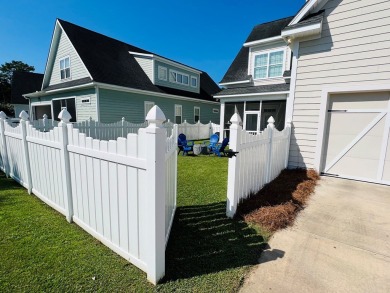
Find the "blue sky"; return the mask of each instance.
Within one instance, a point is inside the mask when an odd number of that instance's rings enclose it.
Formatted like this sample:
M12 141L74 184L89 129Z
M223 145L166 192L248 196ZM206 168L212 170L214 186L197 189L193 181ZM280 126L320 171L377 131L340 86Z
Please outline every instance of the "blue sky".
M154 1L84 1L66 0L58 1L54 0L50 1L12 0L14 1L2 1L0 19L0 64L14 60L20 60L34 66L37 72L43 73L45 66L55 21L57 17L120 40L208 72L216 82L220 81L247 37L254 25L293 15L300 9L306 0L286 0L270 1L238 0Z

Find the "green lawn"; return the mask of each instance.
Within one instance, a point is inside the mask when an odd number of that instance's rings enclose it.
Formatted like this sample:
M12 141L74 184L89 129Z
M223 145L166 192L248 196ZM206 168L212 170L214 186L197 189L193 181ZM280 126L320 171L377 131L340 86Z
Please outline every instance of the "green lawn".
M225 217L227 169L227 158L220 158L213 156L178 156L178 207L167 250L166 265L166 277L156 288L149 284L144 273L114 253L74 224L68 224L63 216L47 206L34 196L29 196L23 188L2 174L0 176L0 292L51 291L152 292L232 292L238 288L250 265L254 264L259 256L265 239L243 222L230 220Z

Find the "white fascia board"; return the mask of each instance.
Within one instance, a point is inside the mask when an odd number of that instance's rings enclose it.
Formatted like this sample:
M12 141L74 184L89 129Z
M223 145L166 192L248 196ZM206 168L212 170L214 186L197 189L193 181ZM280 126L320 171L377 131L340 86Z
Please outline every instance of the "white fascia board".
M107 89L120 91L132 93L141 94L158 97L174 99L179 100L183 100L209 104L218 105L221 103L217 102L202 100L194 98L184 97L186 96L180 96L168 94L149 91L130 88L119 86L101 83L94 82L93 84L97 86L102 89Z
M74 90L86 88L94 86L94 84L95 83L91 82L86 84L76 86L63 88L46 91L45 90L41 91L37 91L32 93L29 93L22 95L26 98L32 98L46 96L54 93L58 93L65 92L70 90Z
M289 38L290 39L296 39L300 37L304 37L316 35L320 34L322 30L322 22L314 24L305 26L294 29L286 29L282 31L281 36L285 39Z
M246 80L233 82L219 83L220 86L231 85L240 84L249 83L251 82L250 78L249 80Z
M48 57L46 63L43 80L42 82L41 89L42 91L43 86L46 82L46 80L48 77L47 71L49 66L49 64L53 64L52 59L54 58L54 54L53 50L54 40L58 38L59 36L59 23L57 18L50 45Z
M250 47L261 44L270 43L283 40L281 36L276 36L274 37L268 38L254 41L245 43L242 45L245 47Z
M280 94L273 94L267 93L267 94L259 96L239 97L221 98L221 103L233 102L237 102L252 101L256 101L260 100L265 101L287 100L288 94L284 93Z
M281 91L279 92L270 92L258 93L240 94L226 95L214 96L214 98L225 98L242 97L249 97L258 96L275 95L287 94L290 92L288 91Z
M328 1L329 0L308 0L306 4L298 13L288 25L288 26L296 24L301 20L307 15L311 12L314 12L314 10L318 10L317 11L325 5Z
M130 54L141 57L148 58L159 61L178 68L192 72L192 73L201 74L202 72L193 68L190 67L176 62L153 54L141 53L129 51Z

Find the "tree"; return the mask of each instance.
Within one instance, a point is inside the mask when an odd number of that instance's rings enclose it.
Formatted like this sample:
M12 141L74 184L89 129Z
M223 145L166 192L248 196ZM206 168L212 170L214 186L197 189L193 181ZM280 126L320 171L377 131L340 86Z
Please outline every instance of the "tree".
M4 104L9 103L11 98L11 84L13 73L16 71L32 72L35 71L35 67L27 64L21 61L17 61L13 60L14 61L3 63L5 64L0 65L0 102Z

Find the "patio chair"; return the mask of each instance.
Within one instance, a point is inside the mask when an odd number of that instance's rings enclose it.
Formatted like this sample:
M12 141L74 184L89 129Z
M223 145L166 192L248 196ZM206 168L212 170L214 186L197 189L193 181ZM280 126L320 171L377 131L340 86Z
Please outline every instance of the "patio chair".
M187 141L186 137L182 132L178 137L178 146L179 150L178 154L180 154L181 150L183 153L183 157L186 153L187 155L189 151L193 151L193 141Z
M213 148L216 148L214 147L218 144L219 138L220 137L216 134L213 134L212 136L211 134L210 141L208 148L209 152L212 152Z
M225 156L226 152L225 149L227 146L229 142L229 138L224 138L221 144L217 144L213 147L211 151L216 155L220 157L221 157L221 155Z

